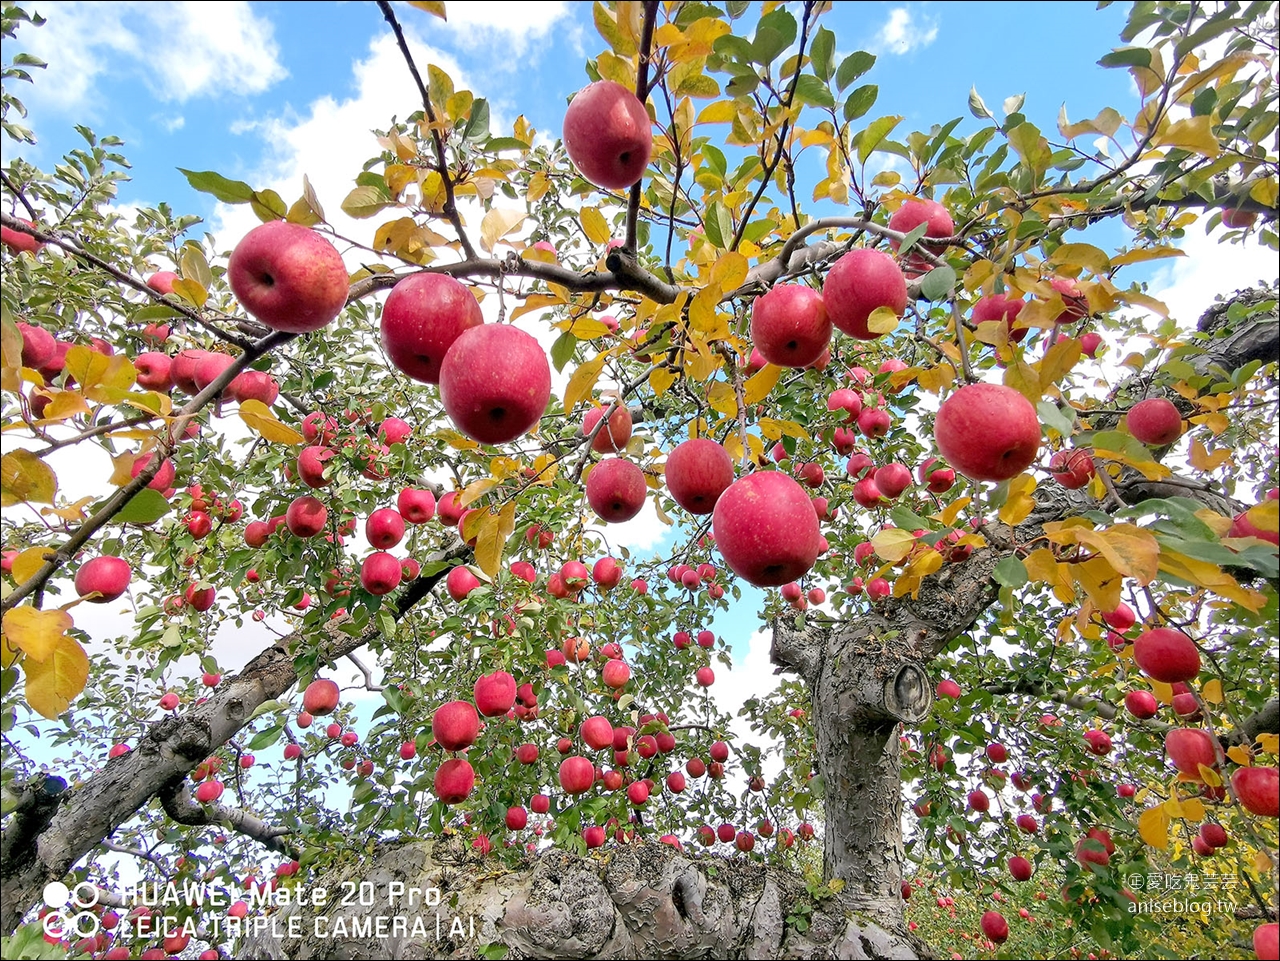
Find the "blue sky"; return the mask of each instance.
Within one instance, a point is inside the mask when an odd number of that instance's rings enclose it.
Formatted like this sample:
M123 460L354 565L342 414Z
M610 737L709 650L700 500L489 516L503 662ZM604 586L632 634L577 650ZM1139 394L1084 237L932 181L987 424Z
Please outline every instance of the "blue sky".
M368 132L418 108L417 93L374 3L119 3L37 3L48 25L22 28L16 45L50 62L33 87L17 85L40 143L22 150L34 163L47 168L79 142L74 123L123 138L134 178L119 190L122 205L168 203L178 212L203 214L226 250L256 222L246 208L224 208L189 187L177 168L214 171L297 198L305 171L332 217L364 161L379 150ZM1005 98L1026 93L1026 116L1051 135L1063 102L1072 120L1091 117L1108 104L1131 118L1138 104L1128 73L1098 68L1095 62L1118 42L1127 6L1098 10L1088 3L839 3L821 20L837 35L837 58L861 48L877 54L878 64L859 83L877 83L881 96L869 117L902 113L901 133L964 116L961 133L978 125L968 112L968 91L974 86L997 115ZM492 105L495 130L507 128L521 112L547 137L557 137L567 98L587 81L583 61L605 47L591 21L589 3L448 3L448 24L401 3L396 6L422 67L433 61ZM1183 322L1191 323L1217 293L1276 273L1273 253L1219 247L1215 238L1193 235L1184 261L1152 268L1153 294L1165 297ZM717 680L722 699L741 704L741 691L759 692L760 672L767 672L767 641L754 632L759 604L744 603L714 624L747 667L739 681ZM631 544L652 546L662 530L649 511L638 520ZM374 226L366 221L354 228L367 238Z

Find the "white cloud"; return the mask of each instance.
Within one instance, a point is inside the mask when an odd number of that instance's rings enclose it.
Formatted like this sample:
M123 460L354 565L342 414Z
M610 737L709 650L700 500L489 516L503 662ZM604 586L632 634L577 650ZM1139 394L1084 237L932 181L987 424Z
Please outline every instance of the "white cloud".
M903 55L917 48L929 46L937 37L938 31L936 22L931 19L923 19L918 24L913 18L911 13L904 6L892 9L888 19L877 33L875 44L877 49L898 55Z
M493 2L465 2L450 2L447 7L448 23L431 20L435 28L449 33L453 41L464 50L491 53L491 64L496 70L513 69L531 56L536 60L539 48L553 30L559 31L565 28L560 22L570 14L570 5L564 0L550 0L546 2L529 2L525 0L497 0ZM581 29L571 28L570 38Z
M160 101L181 102L211 94L221 96L260 93L285 76L270 21L255 14L246 2L192 2L168 4L119 3L111 4L78 2L56 5L43 27L24 30L21 43L32 53L49 63L28 98L66 112L91 109L98 99L97 79L106 73L139 75Z
M1218 295L1228 296L1237 290L1254 286L1261 280L1274 281L1278 272L1274 253L1255 241L1243 245L1220 243L1221 228L1207 237L1200 226L1192 225L1180 247L1188 256L1171 261L1156 273L1150 285L1151 294L1164 302L1182 329L1192 330L1201 315L1213 303Z

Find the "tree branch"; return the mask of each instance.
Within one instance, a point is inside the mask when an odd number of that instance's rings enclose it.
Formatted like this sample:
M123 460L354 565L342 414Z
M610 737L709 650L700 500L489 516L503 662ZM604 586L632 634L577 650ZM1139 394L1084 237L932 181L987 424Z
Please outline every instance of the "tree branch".
M648 82L653 34L659 7L658 0L646 0L640 45L635 94L643 106L646 102L648 94ZM630 187L626 219L625 248L634 252L637 248L637 220L642 194L643 177Z
M286 829L273 827L245 810L216 804L201 805L191 798L188 780L180 779L168 783L159 790L158 795L164 810L177 823L190 826L224 825L259 842L268 849L292 858L297 856L296 852L280 839L289 833Z

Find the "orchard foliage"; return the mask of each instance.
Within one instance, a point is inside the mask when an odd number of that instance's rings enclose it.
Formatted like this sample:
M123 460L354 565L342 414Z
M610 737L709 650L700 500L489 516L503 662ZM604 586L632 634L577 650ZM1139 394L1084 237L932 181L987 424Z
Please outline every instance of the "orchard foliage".
M648 167L635 186L605 191L584 180L559 142L523 117L496 131L487 101L432 64L414 63L389 5L379 4L413 71L403 115L370 136L370 157L345 197L318 197L304 177L291 197L188 164L190 186L262 219L308 226L335 244L350 270L347 309L318 333L270 332L232 296L226 264L237 238L213 237L163 205L127 219L110 205L128 169L121 142L78 127L85 143L47 172L15 157L3 169L4 772L6 798L47 770L85 791L165 714L198 710L257 648L282 643L298 679L189 771L206 816L180 820L186 788L168 784L71 872L111 889L114 858L134 856L143 876L237 883L295 860L313 874L353 861L388 840L446 836L508 867L550 843L571 850L662 840L804 870L816 895L841 887L816 867L823 814L810 692L794 678L737 706L759 740L732 738L729 712L710 695L743 640L706 631L715 614L748 602L796 629L903 611L935 575L995 548L996 603L927 667L947 688L923 724L901 730L909 859L928 883L914 896L975 898L970 937L994 894L1086 939L1059 938L1005 910L1022 956L1088 949L1151 955L1208 943L1239 955L1263 913L1276 911L1277 817L1244 811L1228 783L1233 769L1276 765L1276 733L1252 722L1276 698L1276 365L1273 357L1231 366L1215 348L1225 338L1275 322L1275 287L1225 303L1207 327L1147 291L1149 265L1177 257L1189 230L1277 248L1275 13L1271 4L1139 2L1103 66L1130 74L1139 103L1072 121L1068 94L1055 129L1040 129L1019 96L994 109L973 89L968 113L915 132L878 110L873 54L838 54L825 3L594 3L601 48L583 77L637 90L653 125ZM386 355L377 329L386 291L421 270L453 276L480 302L487 323L514 324L540 338L554 373L551 400L531 431L497 447L476 442L445 413L439 388L407 377ZM820 557L796 584L761 592L734 576L715 547L711 516L681 509L663 484L667 453L694 436L718 443L740 477L773 469L802 480L821 522ZM831 267L851 250L876 251L909 285L906 307L870 310L861 340L838 330L815 363L791 369L753 357L752 304L784 283L821 295ZM975 381L1003 385L1031 404L1043 433L1031 466L994 485L950 475L932 432L940 402ZM475 777L459 804L441 803L438 707L475 698L477 677L503 671L518 685L511 710L484 719L464 757ZM593 470L620 457L641 469L648 508L668 530L656 555L620 548L586 499ZM132 568L124 637L92 637L72 578L97 556L122 557ZM1132 876L1212 876L1230 908L1191 922L1133 912ZM403 578L387 592L362 583L366 519L398 504L402 489L433 490L434 518L381 528ZM1155 627L1175 627L1193 639L1202 666L1185 690L1141 674L1133 641ZM1179 418L1173 443L1143 444L1124 412L1145 397L1171 398ZM1164 762L1165 733L1182 725L1212 732L1213 762L1177 775ZM185 388L148 387L143 353L217 355ZM30 142L19 93L40 65L21 53L4 67L4 134ZM364 678L328 715L298 713L311 681L351 672ZM325 508L319 536L296 537L289 505L308 495ZM595 783L575 796L556 777L564 757L588 757ZM1214 856L1191 849L1201 825L1223 824L1232 846ZM1123 707L1129 691L1151 691L1160 709L1141 721ZM583 720L604 716L613 738L598 751L584 743ZM4 37L36 28L21 7L5 5ZM1013 882L1004 864L1016 854L1033 862L1034 881ZM56 354L39 359L35 327L57 337ZM945 221L914 215L921 198L941 205ZM265 401L241 377L270 375ZM634 421L626 438L611 425L624 407Z

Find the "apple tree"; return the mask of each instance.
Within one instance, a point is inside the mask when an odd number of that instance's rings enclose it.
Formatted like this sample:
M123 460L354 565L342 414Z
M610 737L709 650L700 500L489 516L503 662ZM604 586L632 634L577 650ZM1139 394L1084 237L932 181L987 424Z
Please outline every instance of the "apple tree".
M1179 256L1187 232L1211 230L1224 243L1277 245L1275 11L1269 4L1135 2L1120 42L1099 63L1132 76L1137 103L1072 122L1068 94L1055 131L1038 128L1018 97L995 112L972 90L968 113L915 132L876 110L875 56L838 50L826 3L594 3L601 44L552 139L525 117L495 131L486 99L414 56L398 17L445 16L442 3L376 3L406 62L405 114L378 131L346 197L319 197L304 177L292 197L190 165L189 184L262 220L242 238L212 237L165 205L125 218L110 205L128 166L118 139L93 134L50 171L15 156L3 167L3 928L10 950L253 956L933 956L915 932L920 902L974 906L951 950L1053 957L1084 950L1151 956L1191 943L1233 956L1277 957L1277 286L1230 292L1199 318L1149 292L1149 265ZM392 881L435 885L445 906L391 905L400 920L435 913L424 935L335 934L331 921L376 913L367 903L298 905L287 896L324 883L387 892ZM711 618L755 604L780 679L733 706L711 696L733 661ZM78 942L37 918L49 882L87 883L114 926ZM138 907L121 894L139 879L230 890L232 904ZM19 94L41 65L22 53L4 65L3 134L15 145L31 139ZM1142 912L1158 880L1192 878L1211 907L1175 916ZM614 532L643 512L666 530L657 553L614 547ZM305 935L248 927L253 918L308 918ZM39 24L12 3L3 10L6 41Z

